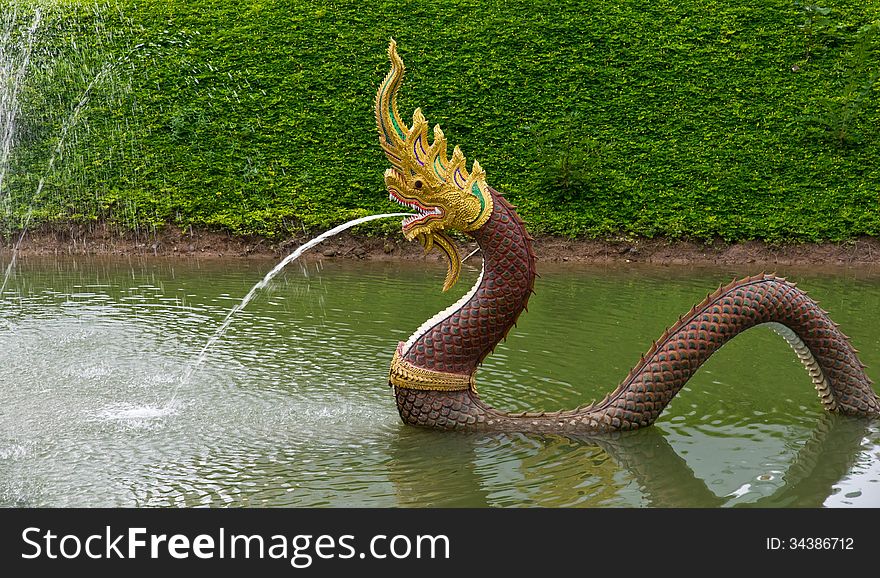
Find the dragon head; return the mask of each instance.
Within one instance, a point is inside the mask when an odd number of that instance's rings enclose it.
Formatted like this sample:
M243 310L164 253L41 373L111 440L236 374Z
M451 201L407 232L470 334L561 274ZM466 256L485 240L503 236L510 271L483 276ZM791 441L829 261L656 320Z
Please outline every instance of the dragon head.
M467 233L478 229L486 223L493 209L493 202L486 183L485 172L475 160L470 172L466 167L466 159L457 145L450 160L447 156L446 138L438 125L433 128L433 143L428 143L428 124L420 109L415 110L411 127L401 120L397 106L397 94L403 78L405 67L396 50L396 42L392 39L387 52L391 61L391 69L378 89L376 100L376 116L380 143L392 166L384 172L384 180L391 199L418 212L403 221L402 232L408 240L418 239L428 252L434 245L440 247L448 257L449 265L443 291L447 290L454 285L459 276L461 261L454 244L445 231L455 230Z

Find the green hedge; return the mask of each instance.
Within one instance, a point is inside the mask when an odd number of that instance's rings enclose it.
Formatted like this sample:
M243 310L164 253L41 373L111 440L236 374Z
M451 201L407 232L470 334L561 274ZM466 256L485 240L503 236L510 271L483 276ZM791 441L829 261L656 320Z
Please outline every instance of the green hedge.
M277 238L318 230L364 214L398 209L388 201L381 179L387 163L378 146L373 115L374 92L388 68L385 48L393 35L409 71L399 101L406 120L418 105L472 161L478 159L494 185L516 203L533 231L574 236L627 236L770 241L835 241L880 234L880 114L877 72L880 65L877 0L836 0L814 5L778 0L527 1L523 0L270 2L124 0L112 5L83 2L46 6L23 91L19 133L1 193L7 229L19 227L29 211L35 221L111 221L125 227L206 226ZM30 12L18 7L19 28L27 25Z

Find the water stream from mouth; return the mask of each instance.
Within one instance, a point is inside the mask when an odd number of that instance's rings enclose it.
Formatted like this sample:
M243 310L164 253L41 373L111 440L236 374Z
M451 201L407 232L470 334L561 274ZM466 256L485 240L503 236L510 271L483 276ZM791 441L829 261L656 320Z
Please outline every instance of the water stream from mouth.
M412 213L389 213L385 214L376 214L354 219L328 230L307 242L283 259L256 284L250 290L240 302L233 306L216 331L203 347L194 362L189 366L176 387L169 403L174 402L181 386L187 383L196 369L201 366L211 348L226 332L233 321L236 313L248 305L260 290L268 286L272 279L276 276L290 263L298 258L309 249L329 238L341 232L360 224L379 219L403 216L408 217Z

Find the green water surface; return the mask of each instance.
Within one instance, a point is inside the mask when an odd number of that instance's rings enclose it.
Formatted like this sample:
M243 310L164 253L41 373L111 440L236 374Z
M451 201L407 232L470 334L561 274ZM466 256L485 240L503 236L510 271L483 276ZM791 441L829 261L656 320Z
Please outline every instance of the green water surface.
M442 264L323 261L293 264L240 313L188 382L181 379L228 312L273 265L272 261L60 258L19 260L0 302L0 505L7 506L591 506L713 507L718 506L880 506L880 429L877 422L833 416L823 412L807 375L782 339L763 327L743 334L710 359L652 427L627 435L576 438L548 435L447 434L410 428L401 424L385 377L394 348L428 317L457 299L476 280L479 258L467 262L459 287L441 294ZM724 269L560 266L543 263L529 311L477 374L480 393L488 402L508 410L552 410L571 407L605 396L668 325L722 282L761 271L746 268ZM880 270L842 268L829 271L782 270L821 303L852 339L874 379L880 376Z

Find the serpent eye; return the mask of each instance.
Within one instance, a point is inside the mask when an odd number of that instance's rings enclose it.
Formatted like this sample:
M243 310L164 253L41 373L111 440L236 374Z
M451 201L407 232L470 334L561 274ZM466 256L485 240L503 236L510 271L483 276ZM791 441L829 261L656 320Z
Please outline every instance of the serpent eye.
M424 184L422 180L423 179L417 178L414 182L414 188L418 190L422 188Z

